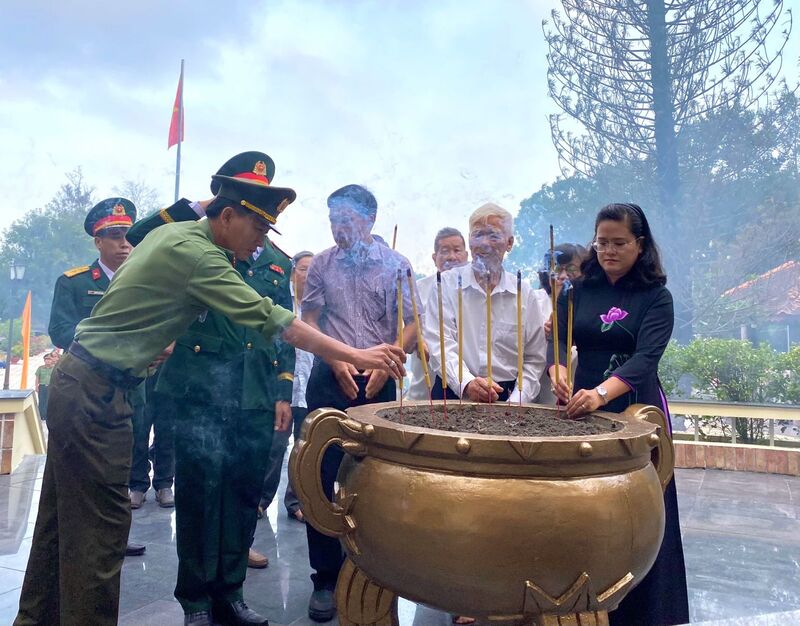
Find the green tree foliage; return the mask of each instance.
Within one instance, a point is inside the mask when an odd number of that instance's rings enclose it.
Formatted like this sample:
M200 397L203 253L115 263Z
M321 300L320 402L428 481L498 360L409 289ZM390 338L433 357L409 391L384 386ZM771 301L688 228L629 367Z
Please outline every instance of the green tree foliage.
M93 240L84 232L83 223L87 213L93 204L93 188L88 186L79 168L67 174L67 180L53 199L43 208L34 209L11 224L4 233L0 245L0 293L4 300L4 312L19 315L24 301L24 292L32 290L32 324L35 329L46 329L48 322L54 284L59 275L69 268L91 262L96 256ZM26 268L24 279L14 286L13 297L8 270L13 261L24 264Z
M0 287L1 315L20 314L23 305L25 292L30 289L32 293L32 323L35 330L47 330L55 280L65 271L73 267L91 263L98 256L92 238L87 235L83 226L88 211L97 201L93 187L88 186L79 167L66 175L66 181L52 200L43 208L33 209L6 229L0 242ZM120 186L114 188L114 193L129 198L137 206L139 219L160 208L157 192L143 181L124 180ZM11 286L7 269L13 262L25 264L26 270L24 280Z
M796 347L787 353L777 353L766 344L755 346L746 341L725 339L706 338L695 340L683 347L672 341L659 366L659 376L668 396L677 397L677 381L687 373L692 378L692 390L691 397L718 400L723 402L800 404L800 347ZM766 421L757 419L737 419L735 423L737 438L744 442L757 442L765 437ZM710 416L702 419L702 423L727 433L729 429L729 421Z
M647 211L670 276L670 286L676 301L693 302L691 322L699 334L716 334L738 328L737 308L719 298L724 291L787 260L800 257L800 194L798 98L784 83L773 99L758 112L734 103L684 127L678 141L683 156L680 213L688 228L676 229L673 220L666 220L650 208L659 202L654 170L648 161L635 161L597 168L591 177L576 175L547 184L523 202L516 220L517 244L509 256L509 264L529 270L539 269L548 244L548 224L555 226L556 243L570 242L587 244L593 236L594 217L600 207L611 202L637 202ZM676 280L688 272L690 280Z

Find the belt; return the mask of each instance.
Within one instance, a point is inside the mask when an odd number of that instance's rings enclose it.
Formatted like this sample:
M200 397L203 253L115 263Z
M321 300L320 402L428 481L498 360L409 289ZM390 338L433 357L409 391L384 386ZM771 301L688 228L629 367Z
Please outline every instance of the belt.
M74 356L87 364L100 376L116 386L125 389L133 389L143 382L144 378L135 377L95 357L76 341L73 341L69 347L68 352Z

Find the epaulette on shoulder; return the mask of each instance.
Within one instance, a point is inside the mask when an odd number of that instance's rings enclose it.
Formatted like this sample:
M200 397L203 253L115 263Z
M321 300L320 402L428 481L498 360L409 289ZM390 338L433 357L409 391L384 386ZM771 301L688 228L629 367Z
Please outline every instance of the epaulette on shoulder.
M278 246L275 243L272 239L269 239L270 242L273 248L277 251L284 255L287 259L291 260L292 256L287 253Z
M69 278L71 278L75 276L86 272L90 270L90 265L85 265L70 269L64 272L63 275Z

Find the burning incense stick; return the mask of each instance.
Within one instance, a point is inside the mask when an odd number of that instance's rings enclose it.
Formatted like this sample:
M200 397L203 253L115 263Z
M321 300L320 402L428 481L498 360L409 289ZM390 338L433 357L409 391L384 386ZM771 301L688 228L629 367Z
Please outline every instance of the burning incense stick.
M459 402L461 403L462 399L463 367L463 301L462 278L460 274L458 276L458 312L457 327L458 345L458 377L460 394L459 392Z
M396 275L397 297L397 313L398 317L397 324L397 343L402 348L404 344L403 339L403 329L404 325L403 321L404 317L403 310L402 270L398 269ZM404 380L401 376L398 380L400 403L400 407L401 413L403 406L403 394Z
M422 364L423 372L427 388L430 394L432 387L427 361L425 358L425 348L415 294L414 281L410 268L406 272L407 280L409 287L411 301L414 320L416 327L417 345L418 355Z
M397 236L398 226L396 223L393 230L392 246L392 250L395 250L396 246Z
M445 420L447 417L447 409L446 400L448 387L447 382L445 354L444 326L443 313L443 300L441 276L441 272L437 271L437 295L438 305L439 337L440 351L441 377L443 393L443 407Z
M522 316L522 281L521 272L519 269L517 272L517 345L518 357L518 381L519 403L521 406L522 402L523 380L523 367L524 359Z
M560 372L559 374L560 365L558 335L558 327L557 296L556 291L557 281L555 271L554 233L552 223L549 228L550 242L550 253L549 264L552 310L552 329L554 352L555 378L555 387L559 388ZM556 404L559 406L557 399Z
M296 272L292 272L292 277L293 295L294 311L295 315L300 315L300 309L299 307L300 303L298 297L297 283L297 279Z
M490 279L491 275L489 271L486 272L486 284L485 288L486 294L487 332L487 375L489 402L491 402L493 385L492 376L492 313L491 294Z
M565 282L564 288L568 288L567 295L568 299L567 318L567 351L566 355L567 385L569 388L570 397L572 394L572 356L573 334L573 308L574 304L573 299L573 293L572 284Z

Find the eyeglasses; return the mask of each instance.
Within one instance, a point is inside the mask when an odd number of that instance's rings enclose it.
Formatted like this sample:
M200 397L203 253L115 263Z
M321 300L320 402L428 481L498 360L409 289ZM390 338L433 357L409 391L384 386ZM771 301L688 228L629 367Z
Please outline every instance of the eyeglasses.
M571 264L566 266L562 265L557 265L554 269L555 275L557 276L561 274L561 272L565 272L569 278L574 278L580 275L580 268L575 265Z
M611 242L603 241L596 241L592 242L591 246L595 251L602 252L609 250L612 250L616 252L620 252L627 246L637 242L639 238L628 241L615 241Z

